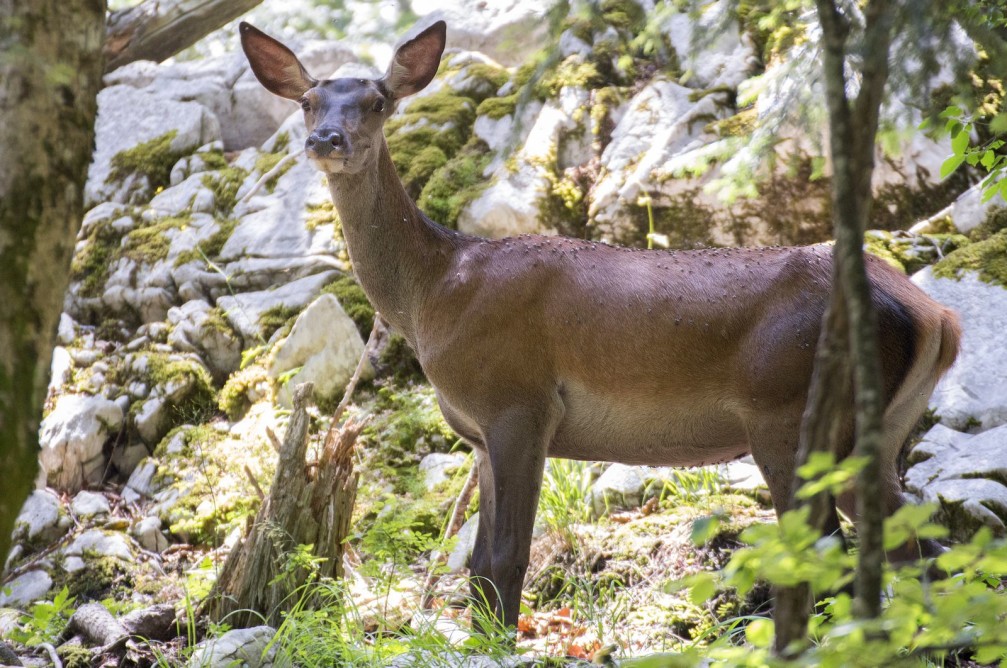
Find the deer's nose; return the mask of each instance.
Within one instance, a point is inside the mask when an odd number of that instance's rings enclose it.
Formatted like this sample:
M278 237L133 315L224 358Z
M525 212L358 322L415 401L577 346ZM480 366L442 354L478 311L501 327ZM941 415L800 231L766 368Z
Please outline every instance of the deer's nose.
M342 132L333 128L320 128L310 134L306 141L306 149L309 153L319 157L325 157L334 152L340 153L344 151L346 147L346 141Z

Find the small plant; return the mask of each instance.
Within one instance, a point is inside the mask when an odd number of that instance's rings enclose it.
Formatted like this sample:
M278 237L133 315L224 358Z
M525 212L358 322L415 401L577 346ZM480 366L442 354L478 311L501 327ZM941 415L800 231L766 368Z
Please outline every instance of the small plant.
M562 534L570 532L571 524L590 522L592 514L591 486L594 478L590 462L554 458L547 461L539 501L537 517L550 529Z
M29 613L24 615L21 623L8 631L2 638L17 642L24 645L31 646L52 642L59 636L73 612L74 597L70 596L68 587L64 586L52 601L41 601L33 604Z

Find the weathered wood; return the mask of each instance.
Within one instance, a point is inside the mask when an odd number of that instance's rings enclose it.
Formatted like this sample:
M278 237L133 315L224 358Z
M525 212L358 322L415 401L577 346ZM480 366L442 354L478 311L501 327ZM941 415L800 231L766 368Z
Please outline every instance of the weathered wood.
M66 638L76 635L80 635L91 645L108 646L128 637L129 632L101 603L88 603L77 609L71 617L63 634Z
M108 21L104 50L107 72L137 60L151 60L160 62L178 53L259 4L263 0L147 0L137 6L112 13Z
M101 0L33 0L29 2L0 1L0 186L0 469L3 473L3 492L0 496L0 568L6 557L15 518L32 487L37 471L38 435L57 324L69 278L71 257L83 212L83 188L94 140L94 121L97 111L96 95L101 85L101 50L106 4Z
M317 466L309 466L306 460L309 418L306 411L312 389L311 384L302 384L295 390L293 400L294 408L282 445L273 484L248 536L232 550L204 609L211 618L220 620L226 617L229 624L238 627L267 623L279 623L282 613L297 605L297 591L311 575L305 571L285 572L285 556L299 545L313 545L312 556L322 559L316 574L320 577L337 578L342 576L344 540L349 530L358 477L353 469L352 450L364 423L351 420L328 432Z

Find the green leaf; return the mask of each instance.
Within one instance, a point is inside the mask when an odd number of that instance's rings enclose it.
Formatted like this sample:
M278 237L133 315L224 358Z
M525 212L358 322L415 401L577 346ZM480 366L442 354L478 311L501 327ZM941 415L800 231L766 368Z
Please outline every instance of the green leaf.
M969 144L969 135L968 126L965 126L952 137L952 150L957 155L963 155Z
M1007 178L1003 178L999 183L999 193L1002 199L1007 200Z
M769 647L773 640L774 634L774 624L771 619L755 619L746 626L745 631L746 639L754 646L760 648L765 648Z
M704 545L717 535L721 522L721 517L717 515L702 517L695 520L692 527L691 538L693 543L698 546Z
M952 173L961 165L965 158L964 155L952 155L943 162L941 166L940 173L941 178L947 178Z
M695 605L700 605L708 601L716 592L716 582L713 573L699 573L694 576L689 594L689 600Z
M1007 112L1000 112L990 120L990 128L991 132L997 135L1007 133Z
M948 105L939 115L940 118L944 118L946 119L959 117L963 115L963 111L959 107L955 105Z

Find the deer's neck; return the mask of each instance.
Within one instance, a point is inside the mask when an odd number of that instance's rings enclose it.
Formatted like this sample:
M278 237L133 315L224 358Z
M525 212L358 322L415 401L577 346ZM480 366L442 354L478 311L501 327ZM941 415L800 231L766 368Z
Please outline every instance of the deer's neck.
M405 336L415 349L416 314L430 288L447 268L457 245L458 235L429 221L418 209L402 186L383 138L376 163L358 174L328 174L328 181L332 198L341 220L342 228L356 276L372 303L388 323Z

